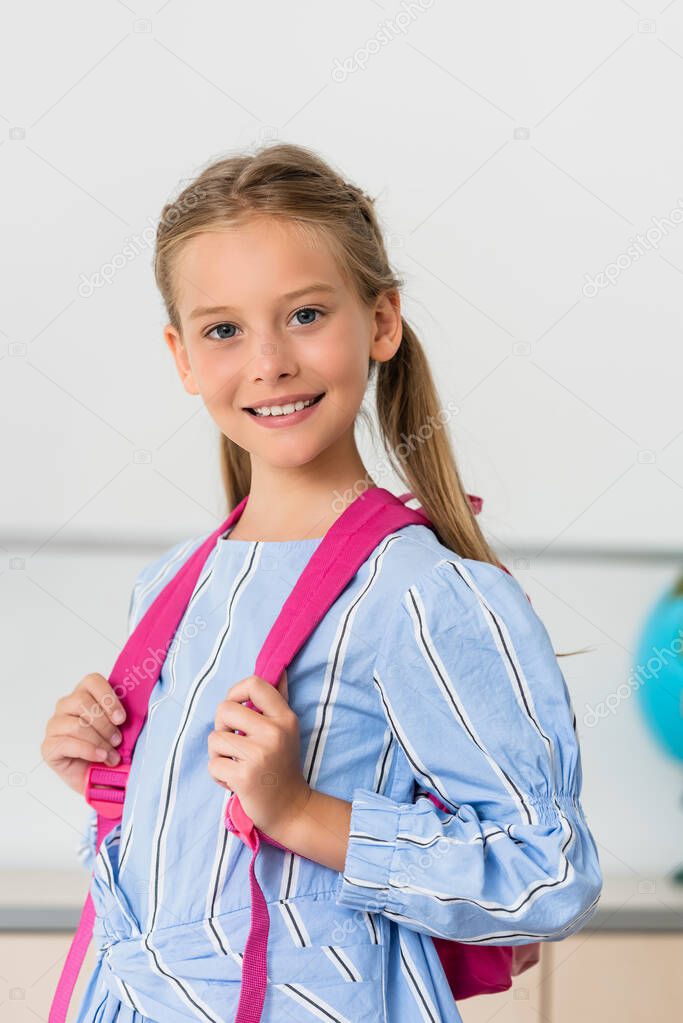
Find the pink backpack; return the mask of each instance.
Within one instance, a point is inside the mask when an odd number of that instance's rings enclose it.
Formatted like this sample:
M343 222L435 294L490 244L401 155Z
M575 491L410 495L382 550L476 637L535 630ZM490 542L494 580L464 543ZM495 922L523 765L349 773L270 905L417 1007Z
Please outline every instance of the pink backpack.
M257 658L254 672L276 687L283 672L354 575L385 536L411 524L432 525L424 513L405 506L412 493L397 497L382 487L373 487L360 494L331 526L312 555L272 627ZM134 747L146 718L149 697L161 671L163 662L193 592L203 566L219 537L237 522L247 502L246 496L233 510L227 519L196 549L152 603L128 639L109 676L110 685L118 688L127 716L121 729L120 762L113 767L93 762L86 777L85 800L97 813L97 851L106 835L120 822ZM269 920L267 905L253 868L262 840L289 851L255 827L233 792L227 804L224 822L253 852L250 864L251 922L243 956L241 991L235 1023L257 1023L261 1018L267 983L266 960ZM432 938L456 1001L479 994L505 991L511 986L512 977L539 961L539 943L518 946L479 946ZM72 992L93 932L95 909L89 892L52 1001L48 1023L65 1023ZM468 494L475 515L482 509L482 499ZM137 683L132 689L124 684L132 669ZM151 659L149 649L157 651L162 656ZM430 794L437 807L447 808ZM250 700L246 706L258 710Z

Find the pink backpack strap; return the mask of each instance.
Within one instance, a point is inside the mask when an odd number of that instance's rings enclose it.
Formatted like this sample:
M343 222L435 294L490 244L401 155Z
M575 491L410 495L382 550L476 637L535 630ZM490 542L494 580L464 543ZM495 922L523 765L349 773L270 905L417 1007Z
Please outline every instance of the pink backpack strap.
M315 629L339 595L382 539L393 532L414 524L432 526L423 512L406 508L402 501L384 488L376 487L367 490L351 503L332 525L311 557L285 602L265 641L256 661L255 673L276 686L283 671Z
M385 536L410 524L432 525L423 513L406 508L404 503L384 488L374 487L364 492L350 504L329 529L309 560L272 627L256 660L255 673L275 686L287 666L364 562ZM234 1023L257 1023L261 1018L267 983L266 967L269 920L267 904L255 874L255 863L262 839L282 850L286 848L257 829L240 804L237 794L233 793L226 807L225 826L235 832L252 851L249 873L251 900L251 921L242 962L242 982L238 1007ZM246 705L257 710L251 700Z
M103 840L121 819L126 788L134 748L147 715L149 696L160 674L165 657L208 555L218 539L240 516L246 503L245 497L225 521L184 563L170 582L154 600L124 646L109 676L109 681L126 709L126 720L120 728L122 739L119 749L121 761L112 767L94 761L87 772L84 793L86 800L97 812L97 830L96 847L98 851ZM77 928L60 976L49 1014L49 1023L64 1023L73 992L93 931L95 912L91 897L88 892Z

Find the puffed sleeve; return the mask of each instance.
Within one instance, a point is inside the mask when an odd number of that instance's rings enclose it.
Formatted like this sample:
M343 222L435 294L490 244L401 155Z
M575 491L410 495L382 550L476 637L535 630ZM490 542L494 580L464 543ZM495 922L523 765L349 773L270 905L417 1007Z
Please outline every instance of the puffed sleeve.
M415 782L412 802L398 802L368 789L354 789L347 855L334 893L338 904L381 913L413 930L460 942L497 945L561 939L579 930L592 917L601 893L602 878L597 849L581 804L582 768L576 724L568 689L546 630L517 580L495 565L454 556L431 567L404 593L389 615L375 661L373 679L386 718ZM447 808L437 807L429 794Z

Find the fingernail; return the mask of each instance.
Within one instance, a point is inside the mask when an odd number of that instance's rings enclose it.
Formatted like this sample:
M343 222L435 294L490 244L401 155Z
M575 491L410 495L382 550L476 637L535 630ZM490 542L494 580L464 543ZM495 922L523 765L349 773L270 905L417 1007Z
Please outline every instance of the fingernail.
M113 750L108 753L107 760L112 764L116 764L120 759L120 754L115 750Z
M111 738L111 741L113 745L118 745L121 741L122 737L120 733L118 732L114 732Z
M115 724L119 724L123 722L125 716L124 711L118 710L112 714L112 719Z

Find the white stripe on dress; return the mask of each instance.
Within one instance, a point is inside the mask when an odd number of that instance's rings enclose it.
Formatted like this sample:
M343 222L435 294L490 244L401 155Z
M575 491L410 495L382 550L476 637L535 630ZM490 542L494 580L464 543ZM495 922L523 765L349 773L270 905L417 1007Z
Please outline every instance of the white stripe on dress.
M287 899L280 899L277 904L293 943L298 947L308 947L312 944L309 932L306 927L297 904L295 901Z
M158 699L153 699L153 688L149 701L146 719L136 745L143 739L142 760L138 774L143 776L147 749L147 740L157 708L168 698L172 698L177 682L176 662L179 645L172 640L164 666L170 678L170 683L166 691ZM139 790L138 785L135 790L131 812L127 816L126 827L122 834L122 850L119 866L119 877L123 874L128 859ZM203 565L188 604L193 606L200 596L206 582L212 574L215 551ZM176 558L162 566L156 577L159 593L170 580L171 571L169 566L176 564ZM129 621L129 635L139 623L140 600L138 601L134 613ZM187 551L189 545L185 544L183 552ZM186 611L183 620L188 615Z
M351 982L358 982L364 980L358 969L343 948L331 945L322 947L325 954L346 981Z
M391 728L387 728L384 735L383 746L376 767L373 782L373 790L380 794L384 794L390 773L395 761L395 754L396 746Z
M194 1016L221 1023L212 1011L189 985L173 975L150 942L156 920L158 908L163 899L163 883L166 877L168 852L167 845L171 819L176 806L178 785L185 739L195 703L219 667L221 650L232 626L233 606L254 577L258 563L259 545L255 544L248 552L241 572L236 577L227 606L226 621L215 641L213 650L188 689L180 723L173 741L170 755L166 763L160 792L159 809L154 834L150 875L153 879L148 903L149 917L144 942L150 953L150 966L162 975L168 978ZM195 603L192 598L186 611L186 616ZM213 560L211 570L204 578L208 581L213 570Z
M409 598L406 606L412 620L416 644L423 657L425 663L443 696L445 702L462 728L482 753L492 770L510 794L512 800L530 824L538 823L538 817L534 808L525 799L521 791L512 779L490 754L477 734L474 726L458 698L457 690L449 676L435 646L427 625L427 617L421 597L413 587L408 590Z
M214 855L211 872L211 885L207 892L205 906L206 917L204 925L212 946L217 953L232 956L239 964L223 926L220 913L221 898L226 886L227 873L231 862L233 851L237 851L237 843L241 841L234 832L228 831L224 823L228 803L233 791L227 788L222 806L220 819L217 823L216 829Z
M507 672L512 686L516 693L518 701L538 733L547 745L551 771L551 777L555 776L556 757L553 740L542 729L534 703L533 696L505 623L495 612L476 585L473 577L463 564L449 561L449 564L477 597L483 614Z
M394 542L404 539L398 532L384 538L370 564L368 578L359 591L341 613L326 661L326 669L317 706L316 716L304 757L303 773L309 785L314 789L318 782L335 704L341 686L344 661L353 630L353 623L359 610L372 593L381 575L386 553ZM294 943L299 946L305 939L293 920L289 900L297 894L301 862L301 857L287 850L283 857L283 861L278 905Z
M360 1023L356 1020L352 1021L328 1003L323 1000L301 984L285 983L275 985L277 989L291 998L315 1017L328 1023Z
M427 991L418 969L411 955L406 941L403 935L399 934L399 950L401 970L406 980L408 988L413 996L418 1011L424 1023L440 1023L440 1017L436 1007Z
M373 673L373 680L378 690L387 719L407 759L412 766L414 773L417 773L436 794L443 803L450 806L457 811L458 807L450 798L445 790L445 786L438 776L430 772L422 761L409 739L394 711L386 693L386 687L380 678L376 668Z

